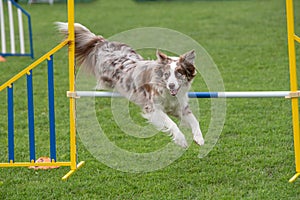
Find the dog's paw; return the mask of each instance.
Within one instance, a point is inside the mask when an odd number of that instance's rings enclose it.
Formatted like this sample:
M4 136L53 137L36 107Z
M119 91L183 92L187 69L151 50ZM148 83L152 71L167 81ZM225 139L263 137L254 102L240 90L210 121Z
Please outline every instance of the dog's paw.
M197 135L199 134L195 135L194 135L193 139L197 144L201 146L202 145L204 145L204 140L202 136L203 135Z
M178 135L174 136L173 140L175 144L176 144L182 147L183 148L187 148L188 146L188 144L183 134Z

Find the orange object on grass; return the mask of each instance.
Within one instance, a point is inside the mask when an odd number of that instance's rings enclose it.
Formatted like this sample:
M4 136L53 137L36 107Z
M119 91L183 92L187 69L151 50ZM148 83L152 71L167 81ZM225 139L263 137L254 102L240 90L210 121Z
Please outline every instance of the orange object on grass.
M6 59L4 57L0 56L0 62L6 62Z
M32 169L36 169L34 170L41 169L45 170L48 169L52 169L59 168L59 166L31 166L28 168ZM48 157L42 157L38 158L35 162L36 163L51 163L51 159Z

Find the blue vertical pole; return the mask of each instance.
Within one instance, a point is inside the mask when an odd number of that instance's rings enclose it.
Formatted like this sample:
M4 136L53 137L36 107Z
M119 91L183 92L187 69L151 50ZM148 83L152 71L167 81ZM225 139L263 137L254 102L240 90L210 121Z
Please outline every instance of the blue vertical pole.
M56 144L55 125L55 117L54 98L54 82L53 63L53 55L51 55L49 60L47 60L48 68L48 95L49 113L49 119L50 137L50 156L52 162L52 160L56 161Z
M28 123L29 141L30 160L30 161L34 161L36 160L35 153L35 145L34 126L34 110L33 95L32 76L32 69L27 76L27 92L28 110Z
M11 86L7 88L7 99L8 117L8 162L14 162L14 112L13 89L13 83Z

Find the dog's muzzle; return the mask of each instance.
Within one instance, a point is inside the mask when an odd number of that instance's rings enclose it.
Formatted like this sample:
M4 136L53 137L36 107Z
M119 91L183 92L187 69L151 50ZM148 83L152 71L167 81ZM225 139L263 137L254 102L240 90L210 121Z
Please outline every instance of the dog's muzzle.
M178 92L179 88L177 88L176 90L175 85L174 83L170 83L168 86L170 93L172 96L176 96Z

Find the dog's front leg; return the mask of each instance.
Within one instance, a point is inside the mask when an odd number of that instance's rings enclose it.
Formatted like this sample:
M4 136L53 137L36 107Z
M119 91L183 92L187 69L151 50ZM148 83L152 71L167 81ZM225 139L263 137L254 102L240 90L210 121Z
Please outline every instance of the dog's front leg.
M200 131L200 126L198 121L192 112L187 105L183 110L182 117L182 119L184 123L189 125L189 126L192 130L193 136L193 140L199 145L204 145L204 141L201 130Z
M159 130L165 132L170 132L171 136L172 134L173 140L174 142L184 148L187 148L188 144L185 138L185 137L176 124L168 115L161 110L159 109L151 109L153 110L147 112L147 109L145 109L146 113L142 115Z

